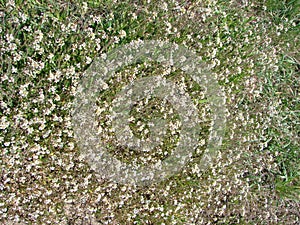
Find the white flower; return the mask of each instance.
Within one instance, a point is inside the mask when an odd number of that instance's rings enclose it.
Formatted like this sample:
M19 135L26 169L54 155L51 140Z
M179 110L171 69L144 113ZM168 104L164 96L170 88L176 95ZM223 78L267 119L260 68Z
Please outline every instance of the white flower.
M92 61L92 59L91 58L87 56L86 59L86 64L90 64Z
M65 61L69 61L71 57L69 57L71 56L67 54L64 59Z
M60 97L57 93L54 99L56 100L54 101L60 101L61 98Z
M132 13L132 17L134 20L137 19L137 15L134 13Z
M18 69L16 67L12 66L12 73L17 73L18 71Z
M28 18L27 15L20 12L19 11L19 16L20 16L23 23L26 22L27 18Z
M14 36L11 34L6 34L6 39L8 43L10 43L14 40Z
M121 39L126 37L126 32L123 30L122 29L119 33Z
M26 97L28 95L28 91L27 90L28 84L24 84L26 85L22 85L20 88L19 93L22 97Z
M52 59L54 56L54 54L50 53L47 58L51 60L52 60Z
M17 53L16 53L14 57L14 61L17 62L21 60L21 55Z
M82 9L84 13L87 12L88 7L87 2L83 2L82 5Z

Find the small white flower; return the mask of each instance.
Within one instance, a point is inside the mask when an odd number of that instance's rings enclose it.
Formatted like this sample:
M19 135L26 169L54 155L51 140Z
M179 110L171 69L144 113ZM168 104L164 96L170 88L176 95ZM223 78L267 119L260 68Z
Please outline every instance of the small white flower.
M69 57L71 56L67 54L64 59L65 61L69 61L71 57Z
M132 13L132 17L134 20L137 19L137 15L134 13Z
M126 37L127 34L126 33L124 30L121 30L119 33L121 39Z
M101 53L101 57L104 61L107 57L107 54L103 53L102 55Z
M86 59L86 64L90 64L92 62L92 58L91 58L87 56Z
M18 69L17 68L13 66L12 69L12 73L17 73L18 71Z
M28 95L28 91L27 90L28 84L24 84L26 85L22 85L20 88L19 93L22 97L26 97Z
M54 99L56 100L54 101L60 101L61 99L59 95L56 95Z
M87 12L88 7L87 2L83 2L82 5L82 9L84 13Z
M241 67L237 67L237 71L239 75L240 73L241 75L242 71Z

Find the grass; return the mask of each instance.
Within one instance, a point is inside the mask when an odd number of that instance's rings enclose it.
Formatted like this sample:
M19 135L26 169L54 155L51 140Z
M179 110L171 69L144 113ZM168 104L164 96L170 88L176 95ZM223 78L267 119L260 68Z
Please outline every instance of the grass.
M0 46L1 50L0 83L0 146L1 151L0 210L0 223L43 224L288 224L299 223L300 177L299 132L300 116L300 77L299 0L234 1L139 1L55 1L17 1L0 1ZM115 138L109 114L113 100L122 87L139 78L164 74L168 80L182 86L191 98L203 120L198 144L188 164L172 177L146 186L138 186L118 183L102 178L81 155L81 149L75 137L71 119L76 89L95 57L105 57L106 52L137 39L146 40L164 40L183 45L194 50L210 66L226 96L226 118L225 137L216 158L206 169L202 168L202 157L207 146L209 128L212 118L208 100L202 91L206 88L193 81L183 71L154 63L140 63L123 68L107 83L109 88L101 93L97 102L99 111L98 122L105 132L101 137L108 147L108 151L121 161L129 163L135 160L142 165L164 158L172 152L180 135L180 127L172 128L179 118L176 113L166 113L173 110L171 104L163 104L160 98L150 98L148 104L143 100L131 110L130 115L135 118L129 126L137 138L147 138L151 129L147 124L154 118L166 117L170 126L161 145L146 153L126 148Z

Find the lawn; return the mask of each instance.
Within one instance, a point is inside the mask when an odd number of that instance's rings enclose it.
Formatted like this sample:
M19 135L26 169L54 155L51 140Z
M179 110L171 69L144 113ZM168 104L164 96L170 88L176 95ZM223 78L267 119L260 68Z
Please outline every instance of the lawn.
M39 0L0 0L0 163L0 224L166 224L300 224L300 216L300 2L296 0L167 0L163 1L107 0L65 1ZM150 166L165 162L170 166L158 171L153 179L144 180L143 174L150 174ZM164 52L155 43L173 43ZM116 161L128 166L129 170L117 170ZM173 64L159 56L171 57L170 48L175 56ZM197 70L206 74L200 83L197 79ZM148 46L144 54L134 53L144 46ZM181 157L179 161L171 157L179 151ZM110 77L105 75L112 67L114 72ZM86 149L99 149L96 155ZM136 101L128 105L128 96ZM186 153L189 159L180 163ZM132 61L130 57L135 54L138 60ZM103 163L104 159L113 160Z

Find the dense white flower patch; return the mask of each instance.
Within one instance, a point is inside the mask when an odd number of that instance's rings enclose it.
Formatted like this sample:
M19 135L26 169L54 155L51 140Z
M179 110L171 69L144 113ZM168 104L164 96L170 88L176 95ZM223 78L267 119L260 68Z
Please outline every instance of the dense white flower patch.
M0 31L0 150L0 221L7 224L167 224L282 223L299 223L299 197L295 190L299 182L299 100L299 37L299 21L285 14L280 17L270 16L268 1L176 1L152 2L125 1L50 2L27 1L21 2L11 0L1 4L0 15L1 22ZM72 120L73 103L85 72L97 57L107 61L110 51L122 45L132 43L132 47L147 40L159 40L183 46L198 55L200 60L210 65L212 73L225 96L226 115L225 138L210 167L205 170L201 167L204 153L210 143L209 135L214 125L214 114L207 97L208 86L198 84L184 71L166 64L138 62L118 70L110 80L97 80L102 89L92 111L96 115L95 130L82 130L98 135L100 144L105 144L109 153L122 162L143 165L159 162L170 156L178 144L184 123L170 102L152 96L143 99L133 106L127 118L131 134L146 143L147 139L158 145L153 149L145 148L144 152L122 146L116 136L121 124L115 128L111 112L116 111L118 93L128 93L121 89L135 83L139 78L161 76L175 84L178 89L186 93L195 106L200 122L198 146L192 153L190 161L175 174L167 179L143 187L110 181L93 169L80 152L78 141L74 135ZM182 57L177 61L184 62L189 57ZM155 126L159 120L163 126ZM288 199L281 198L286 192Z

